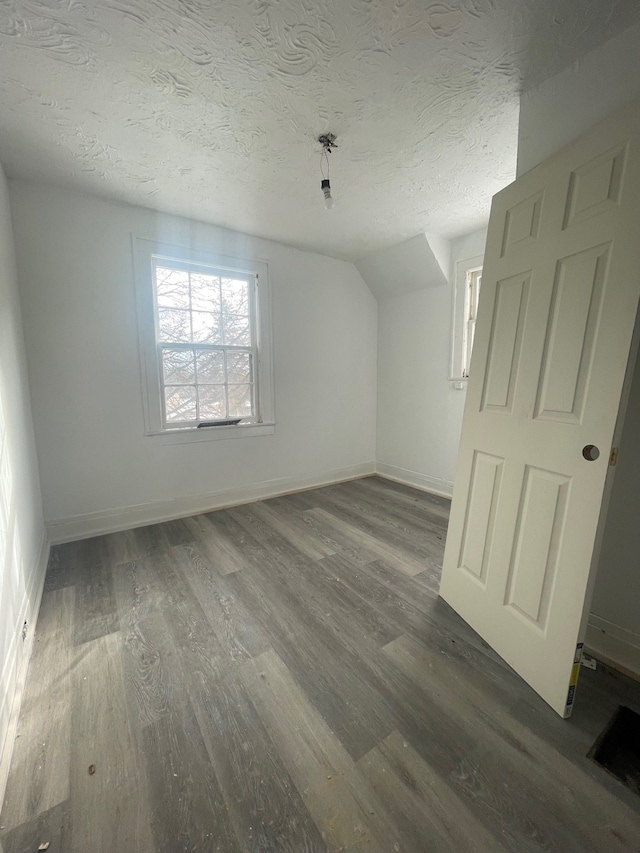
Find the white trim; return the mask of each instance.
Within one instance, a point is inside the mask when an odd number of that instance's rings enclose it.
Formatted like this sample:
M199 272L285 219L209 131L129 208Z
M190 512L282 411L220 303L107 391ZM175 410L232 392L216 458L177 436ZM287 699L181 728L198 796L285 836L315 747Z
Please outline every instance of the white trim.
M586 648L592 656L619 669L628 674L640 679L640 635L607 620L591 612L589 619L585 643Z
M376 470L374 461L342 468L292 477L286 477L204 494L148 503L56 519L48 522L47 528L52 544L56 544L175 519L289 493L373 475Z
M4 797L17 731L27 673L32 651L36 625L42 597L50 549L50 544L43 530L36 567L31 576L28 588L25 593L9 651L3 670L1 683L6 684L5 678L12 669L17 669L12 695L8 692L1 697L2 705L11 704L7 728L3 735L0 731L0 804L4 801ZM28 627L27 638L23 645L21 637L22 625L26 620Z
M453 483L445 480L399 467L378 462L376 466L376 473L381 477L404 484L435 495L440 497L451 498L453 491Z
M596 629L602 632L609 634L614 637L631 646L640 650L640 635L634 632L595 614L591 613L589 619L589 623Z
M158 437L158 444L173 444L190 443L196 441L201 441L255 437L275 434L275 423L249 423L232 426L220 426L204 428L193 428L148 432L148 436Z

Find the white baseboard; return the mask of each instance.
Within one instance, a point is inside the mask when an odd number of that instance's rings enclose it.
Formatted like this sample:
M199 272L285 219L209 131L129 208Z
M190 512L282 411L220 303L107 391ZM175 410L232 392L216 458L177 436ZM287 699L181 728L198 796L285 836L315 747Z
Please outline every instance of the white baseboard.
M640 635L633 632L592 613L589 618L585 642L585 648L594 657L637 679L640 679Z
M227 489L198 495L117 508L56 519L47 522L49 541L53 544L57 544L179 518L298 491L376 474L375 462L370 462L333 470L293 477L281 478L231 489Z
M385 478L408 485L441 497L451 498L453 491L453 483L448 481L410 470L384 463L378 462L376 466L376 473Z
M0 731L0 807L4 799L4 795L9 772L29 663L33 646L36 623L42 597L50 547L49 541L43 531L39 551L37 565L31 576L28 588L25 592L9 653L4 665L1 683L9 685L6 693L0 698L4 709L9 709L8 723L4 732ZM22 641L22 626L25 621L28 627L26 640Z

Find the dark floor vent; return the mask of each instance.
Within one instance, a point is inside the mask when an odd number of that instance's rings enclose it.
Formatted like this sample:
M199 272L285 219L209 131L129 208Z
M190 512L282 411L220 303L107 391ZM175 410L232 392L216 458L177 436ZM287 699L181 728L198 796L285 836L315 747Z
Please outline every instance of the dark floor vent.
M588 756L607 770L637 794L640 795L640 715L627 707L619 706L608 724L598 738L589 752Z

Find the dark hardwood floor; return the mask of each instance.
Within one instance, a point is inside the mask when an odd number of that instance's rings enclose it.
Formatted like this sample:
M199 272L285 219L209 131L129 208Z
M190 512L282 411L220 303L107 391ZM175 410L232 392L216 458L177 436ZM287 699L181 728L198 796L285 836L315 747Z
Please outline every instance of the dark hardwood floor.
M0 819L0 848L6 853L30 853L49 841L49 853L135 853L195 851L226 853L422 853L426 851L528 853L628 853L640 850L640 798L585 757L594 740L619 703L640 710L640 685L606 668L582 671L574 718L562 722L436 595L448 514L448 502L378 478L365 479L56 547L51 556L6 796Z

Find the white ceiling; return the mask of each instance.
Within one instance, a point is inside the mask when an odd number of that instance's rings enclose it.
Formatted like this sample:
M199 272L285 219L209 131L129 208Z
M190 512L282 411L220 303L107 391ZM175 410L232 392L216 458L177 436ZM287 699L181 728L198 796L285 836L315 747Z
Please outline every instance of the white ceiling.
M640 18L639 0L384 0L1 0L0 5L0 157L8 174L68 186L118 200L181 214L353 260L427 230L450 237L483 225L488 215L490 196L514 176L519 92L551 75ZM332 183L338 203L332 213L323 210L317 136L327 130L337 133L339 148L332 156Z

